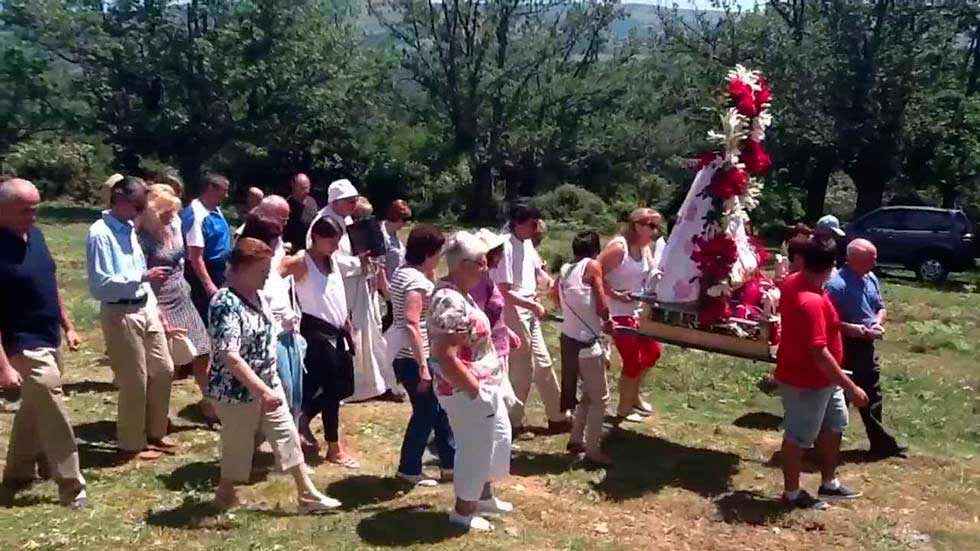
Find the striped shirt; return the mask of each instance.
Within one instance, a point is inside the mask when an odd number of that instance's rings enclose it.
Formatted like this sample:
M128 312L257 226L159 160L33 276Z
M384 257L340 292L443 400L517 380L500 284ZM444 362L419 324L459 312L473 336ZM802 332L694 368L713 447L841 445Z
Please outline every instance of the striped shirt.
M429 344L426 319L429 300L434 289L434 283L414 266L403 265L396 269L389 284L391 299L393 307L393 324L395 329L404 331L406 344L398 352L394 358L407 358L411 359L415 357L408 335L405 314L406 295L411 291L419 292L423 298L423 308L420 314L420 325L424 348L424 356L428 358L429 350Z

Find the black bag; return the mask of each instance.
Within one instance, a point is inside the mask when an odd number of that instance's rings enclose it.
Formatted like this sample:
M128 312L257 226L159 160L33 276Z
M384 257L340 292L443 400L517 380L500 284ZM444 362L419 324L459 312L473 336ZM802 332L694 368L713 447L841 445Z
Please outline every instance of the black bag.
M372 257L384 256L387 249L380 222L373 215L359 220L353 223L347 227L351 245L352 253L357 256L366 251Z

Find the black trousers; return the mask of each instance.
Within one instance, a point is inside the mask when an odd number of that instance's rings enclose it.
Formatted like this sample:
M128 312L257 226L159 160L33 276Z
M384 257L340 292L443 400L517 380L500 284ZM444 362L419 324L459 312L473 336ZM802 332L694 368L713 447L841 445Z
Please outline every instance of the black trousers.
M879 359L875 349L874 341L862 339L844 339L844 368L853 372L852 379L867 395L869 400L868 406L858 409L866 430L871 450L890 450L897 446L895 438L887 432L883 424L883 399L880 386L880 368Z
M309 420L321 413L324 426L325 440L329 442L337 442L339 438L339 413L340 401L352 395L354 387L353 376L353 359L346 346L346 336L343 330L334 327L318 318L304 314L301 320L300 331L308 344L305 360L306 372L303 379L303 397L302 412Z
M560 406L563 411L574 410L578 403L577 395L578 383L578 372L579 368L578 357L580 350L589 347L591 343L584 343L561 334L560 339L561 376L560 389Z

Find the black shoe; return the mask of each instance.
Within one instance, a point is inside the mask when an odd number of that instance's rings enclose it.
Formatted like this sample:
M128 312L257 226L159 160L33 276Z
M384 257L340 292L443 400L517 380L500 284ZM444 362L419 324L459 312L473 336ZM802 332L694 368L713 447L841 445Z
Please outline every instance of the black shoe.
M829 506L825 501L812 497L806 490L800 490L799 493L795 499L789 500L784 493L781 499L782 502L789 507L801 509L824 510L829 508Z
M896 444L889 447L872 447L869 451L869 455L874 458L883 459L893 457L898 457L904 459L908 457L908 447Z
M855 499L861 496L862 493L854 491L842 484L835 489L831 489L821 485L818 491L818 497L825 500L832 501L841 501Z

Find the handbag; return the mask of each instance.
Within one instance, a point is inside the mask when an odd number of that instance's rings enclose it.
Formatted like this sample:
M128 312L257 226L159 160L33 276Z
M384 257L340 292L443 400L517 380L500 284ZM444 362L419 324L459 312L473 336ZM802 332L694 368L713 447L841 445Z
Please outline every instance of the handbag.
M194 345L186 334L171 334L168 338L168 344L172 360L174 366L180 366L190 364L197 357L198 353Z

